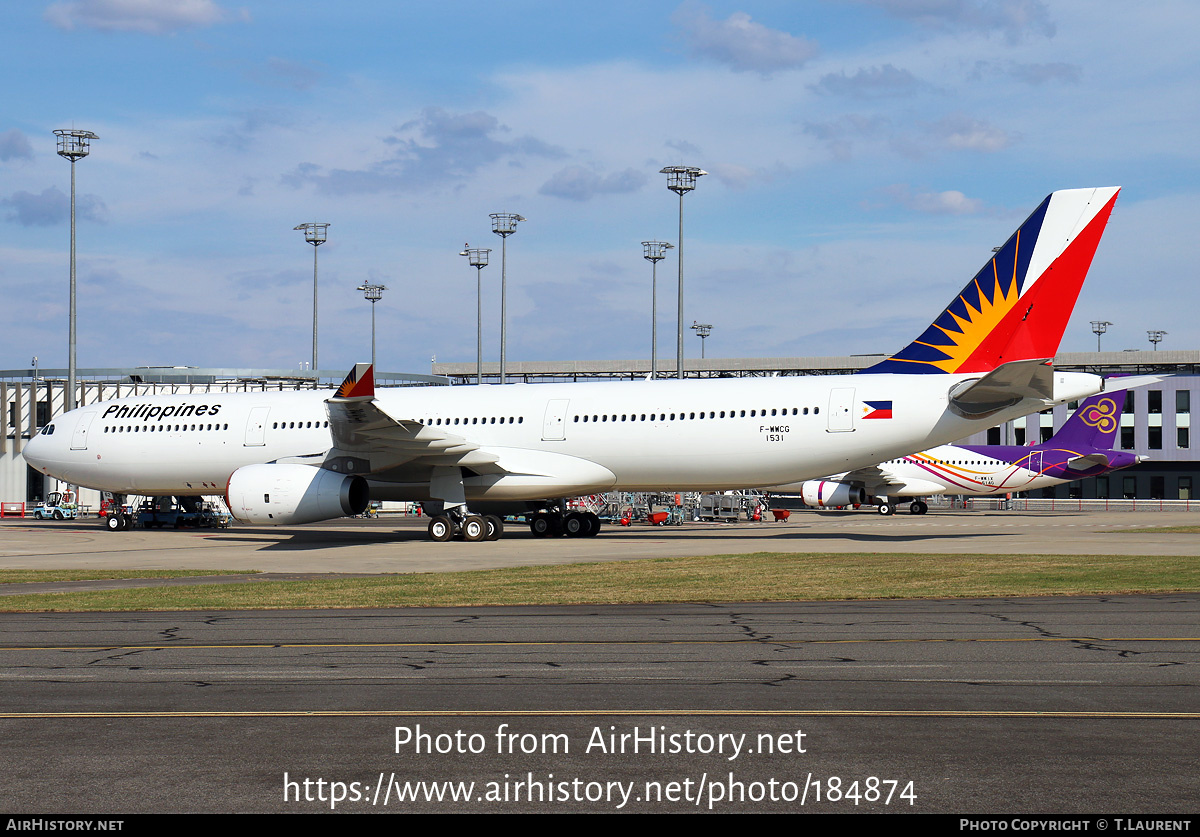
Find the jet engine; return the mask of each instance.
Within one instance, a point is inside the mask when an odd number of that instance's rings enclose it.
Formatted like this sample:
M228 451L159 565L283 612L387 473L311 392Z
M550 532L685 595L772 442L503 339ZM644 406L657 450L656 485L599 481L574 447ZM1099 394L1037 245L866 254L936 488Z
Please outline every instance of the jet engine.
M240 521L261 525L282 525L307 523L363 513L370 501L367 481L360 476L350 476L306 465L282 464L257 464L239 468L231 475L226 492L226 501L234 517Z
M811 507L818 507L842 506L868 503L866 492L860 487L849 483L826 480L811 480L803 483L801 487L801 495L805 504Z

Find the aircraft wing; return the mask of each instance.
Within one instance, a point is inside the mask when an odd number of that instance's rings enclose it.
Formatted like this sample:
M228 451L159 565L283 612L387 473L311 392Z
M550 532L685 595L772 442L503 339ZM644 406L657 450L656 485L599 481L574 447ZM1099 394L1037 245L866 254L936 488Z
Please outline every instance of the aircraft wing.
M334 446L325 454L322 467L344 473L376 473L420 460L421 464L477 467L495 463L498 457L462 437L411 419L394 417L379 407L374 398L373 377L371 364L357 364L333 397L325 401Z
M875 465L854 470L836 478L839 481L846 482L861 483L868 493L878 495L885 495L888 488L897 488L905 485L905 481L889 471L882 469L879 465Z

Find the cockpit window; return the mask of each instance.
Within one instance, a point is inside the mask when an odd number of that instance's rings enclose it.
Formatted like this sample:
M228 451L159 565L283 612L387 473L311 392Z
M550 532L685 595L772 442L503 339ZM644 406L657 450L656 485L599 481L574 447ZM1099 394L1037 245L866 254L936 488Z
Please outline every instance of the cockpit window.
M41 431L42 435L53 435L55 428L54 424L51 424L44 427Z

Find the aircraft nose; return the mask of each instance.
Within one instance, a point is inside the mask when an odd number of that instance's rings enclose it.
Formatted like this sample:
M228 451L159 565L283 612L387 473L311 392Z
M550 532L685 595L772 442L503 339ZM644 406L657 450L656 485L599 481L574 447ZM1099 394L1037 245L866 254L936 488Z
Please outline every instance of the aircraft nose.
M57 417L44 427L23 446L22 454L27 464L44 473L50 473L61 457L61 453L67 446L64 441L70 437L70 428L74 423L69 413Z

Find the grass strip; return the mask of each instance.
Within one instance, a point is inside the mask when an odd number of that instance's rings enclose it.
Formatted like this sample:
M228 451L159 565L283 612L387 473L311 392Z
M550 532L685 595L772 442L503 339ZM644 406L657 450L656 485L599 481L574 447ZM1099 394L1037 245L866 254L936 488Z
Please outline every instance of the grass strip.
M66 569L44 570L0 569L0 584L79 581L103 580L137 578L179 578L199 576L240 575L256 573L258 570L170 570L148 569Z
M1200 591L1200 562L1181 556L1078 555L969 555L846 553L756 553L748 554L383 576L337 580L304 580L11 596L0 599L0 611L113 611L368 608L423 606L611 604L626 603L773 601L1069 595L1188 592Z
M1200 533L1200 526L1176 526L1174 527L1151 527L1130 529L1110 530L1111 534L1171 533L1190 534Z

